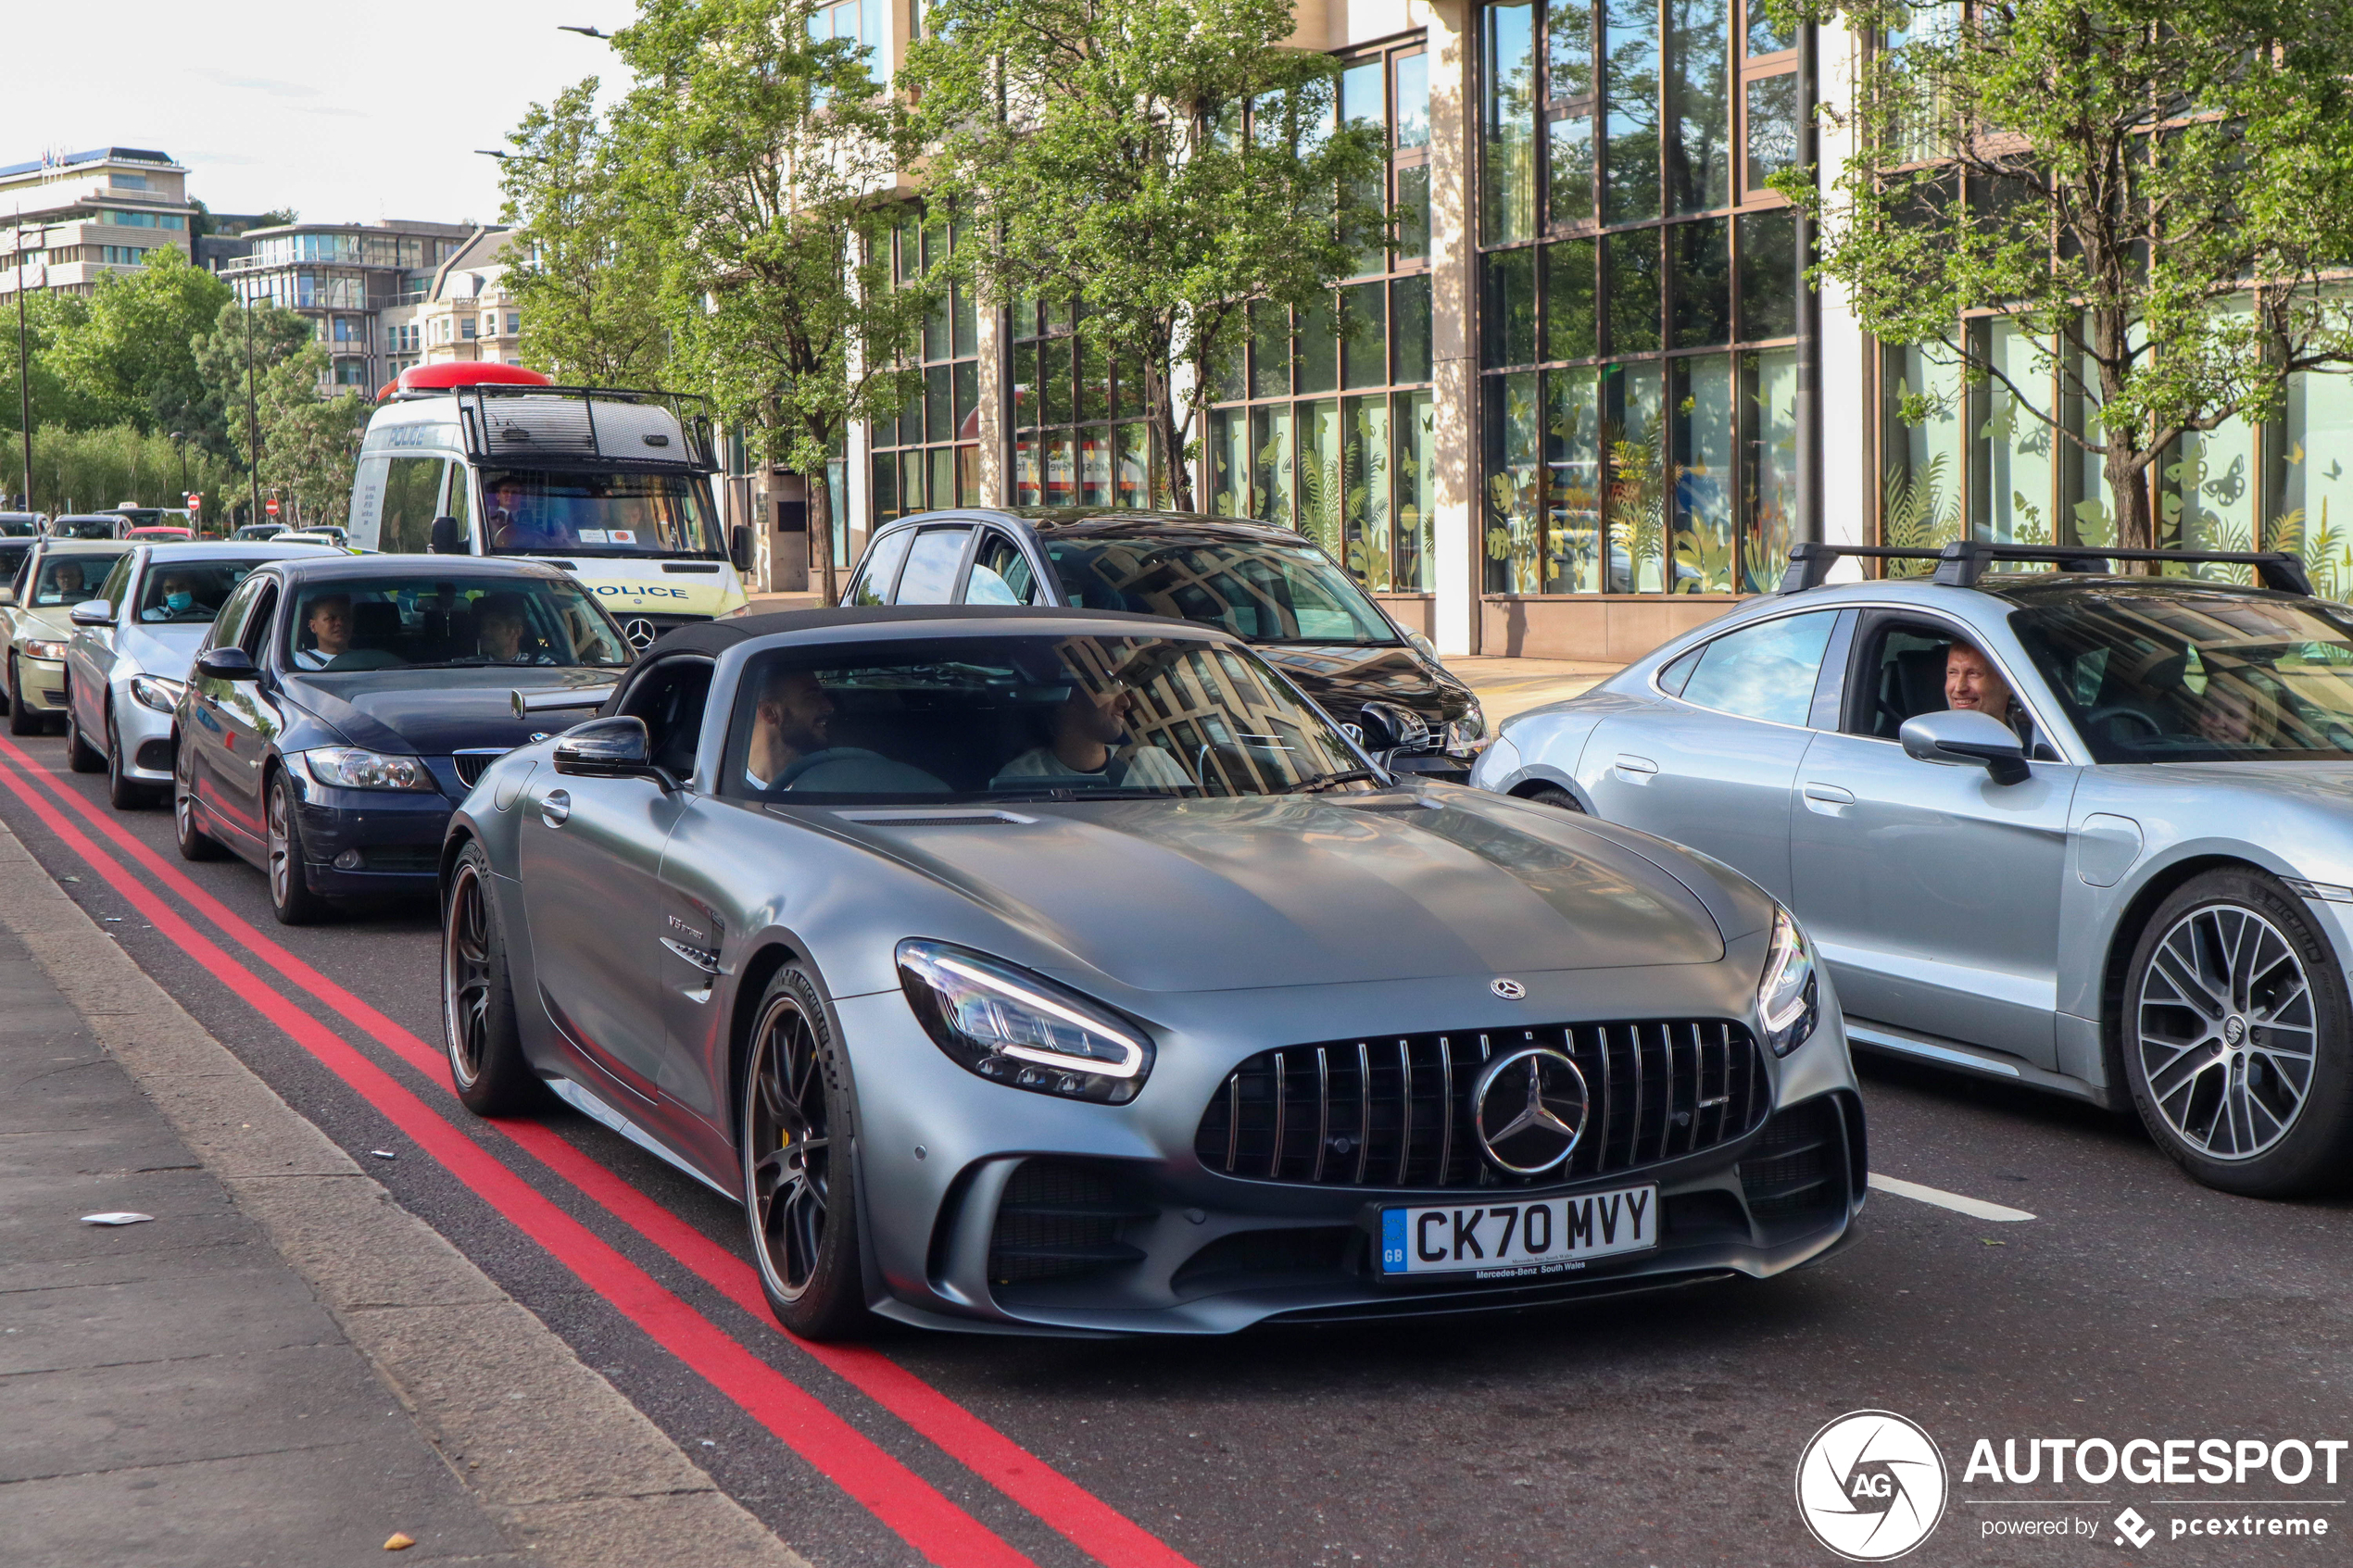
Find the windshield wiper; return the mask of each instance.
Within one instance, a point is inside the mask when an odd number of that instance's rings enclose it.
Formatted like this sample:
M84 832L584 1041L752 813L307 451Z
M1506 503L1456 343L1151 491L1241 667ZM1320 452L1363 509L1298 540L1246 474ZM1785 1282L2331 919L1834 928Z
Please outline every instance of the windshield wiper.
M1356 768L1316 774L1298 782L1277 793L1314 794L1326 792L1341 784L1353 782L1385 782L1380 774L1368 768Z

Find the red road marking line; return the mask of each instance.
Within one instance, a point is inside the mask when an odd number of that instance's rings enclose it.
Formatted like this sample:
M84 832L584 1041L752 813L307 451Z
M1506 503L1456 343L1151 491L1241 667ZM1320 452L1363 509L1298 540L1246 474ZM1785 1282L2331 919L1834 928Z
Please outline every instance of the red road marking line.
M487 1203L673 1355L765 1426L929 1560L951 1568L984 1562L1004 1568L1033 1568L1037 1565L807 1392L755 1356L457 1129L383 1069L254 974L131 876L125 868L7 771L0 769L0 781L79 857L202 967L318 1059Z
M776 1323L748 1261L718 1245L541 1123L501 1121L498 1129L628 1227L887 1410L912 1428L1109 1568L1194 1568L1188 1559L975 1414L878 1351L863 1347L816 1344L790 1335ZM2 751L233 939L418 1070L437 1077L447 1067L443 1054L266 936L79 795L64 786L13 743L0 737Z

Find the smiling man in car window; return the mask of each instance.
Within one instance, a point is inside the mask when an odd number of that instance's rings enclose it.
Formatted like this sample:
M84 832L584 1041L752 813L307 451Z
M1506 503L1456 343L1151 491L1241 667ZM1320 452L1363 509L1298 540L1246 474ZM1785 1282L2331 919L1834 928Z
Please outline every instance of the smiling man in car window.
M1965 641L1956 639L1948 648L1945 676L1945 693L1948 709L1981 711L2007 725L2012 724L2012 695L2009 686L1989 659L1979 648Z

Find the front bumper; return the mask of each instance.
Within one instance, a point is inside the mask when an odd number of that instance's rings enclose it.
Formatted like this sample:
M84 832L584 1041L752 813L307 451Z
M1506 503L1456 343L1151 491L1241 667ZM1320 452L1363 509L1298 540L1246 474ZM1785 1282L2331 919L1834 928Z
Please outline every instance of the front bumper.
M296 761L286 771L296 790L296 820L305 854L305 879L311 891L330 897L375 894L430 894L435 890L440 850L454 802L439 791L355 790L321 785Z
M1152 1081L1129 1107L1056 1100L980 1080L945 1059L895 992L836 999L861 1094L860 1176L875 1311L926 1326L1006 1333L1226 1334L1260 1323L1493 1310L1735 1277L1766 1278L1820 1258L1843 1243L1866 1195L1863 1118L1834 1010L1790 1059L1767 1064L1777 1111L1749 1136L1696 1154L1550 1188L1398 1190L1242 1179L1205 1168L1193 1148L1197 1125L1214 1086L1237 1062L1278 1041L1164 1030ZM1650 1251L1603 1258L1536 1277L1382 1279L1374 1262L1380 1209L1567 1196L1656 1184L1662 1210L1661 1244ZM1353 988L1345 1012L1402 1021L1431 1012L1430 986L1390 983ZM1815 1119L1818 1170L1793 1174L1791 1133L1806 1130L1787 1118ZM1621 989L1623 977L1585 974L1579 990ZM1627 1016L1603 997L1583 1016Z
M62 713L68 709L64 662L35 659L19 652L18 656L18 677L19 689L30 709Z
M130 679L119 679L113 684L112 704L117 737L121 752L123 776L132 781L160 785L172 783L171 737L175 715L151 709L134 698Z

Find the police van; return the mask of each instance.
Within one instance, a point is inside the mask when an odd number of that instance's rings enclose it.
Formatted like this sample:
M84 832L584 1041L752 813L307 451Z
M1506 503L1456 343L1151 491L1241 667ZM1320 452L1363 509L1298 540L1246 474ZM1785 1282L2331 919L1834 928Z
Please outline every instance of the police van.
M672 394L559 386L523 367L487 363L442 363L410 368L386 387L363 439L349 512L350 544L384 553L456 553L530 557L560 566L595 594L638 648L675 626L742 610L747 601L741 575L749 561L749 530L722 531L709 479L715 467L710 422L694 399Z

